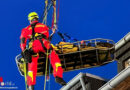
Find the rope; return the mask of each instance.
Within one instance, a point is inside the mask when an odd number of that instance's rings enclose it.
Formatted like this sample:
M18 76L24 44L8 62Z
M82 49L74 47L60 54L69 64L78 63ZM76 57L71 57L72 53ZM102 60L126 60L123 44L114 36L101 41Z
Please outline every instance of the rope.
M27 78L26 75L27 77L26 70L26 62L24 60L24 71L25 83L26 90L27 90Z
M53 2L54 14L53 12L54 16L54 24L56 24L56 0L54 0Z
M59 12L60 4L60 0L58 0L58 7L57 18L57 25L59 21Z
M55 28L54 24L55 26L56 24L56 0L52 0L53 8L53 12L52 25L51 29L54 30L53 28ZM43 15L45 15L43 19L43 24L45 21L45 26L47 22L47 13L48 9L47 11L48 4L48 0L45 0L45 14ZM49 51L47 47L46 63L46 67L45 70L46 68L45 73L45 77L44 86L44 90L46 89L46 82L47 72L48 58L48 53L49 55L48 51ZM49 67L49 74L50 76L50 71L51 67ZM48 87L50 90L50 86ZM51 7L50 5L49 9ZM54 33L51 35L52 36ZM48 84L50 85L50 83Z
M52 24L51 29L53 29L55 24L56 24L56 0L52 0L53 4L53 13L52 20Z
M47 12L48 0L45 0L45 11L43 20L42 24L43 22L46 26L47 22L47 15L48 13Z
M71 37L66 33L64 33L64 37L65 35L69 40L69 42L72 40L77 42L78 40L72 37Z
M47 49L46 62L45 75L44 88L44 90L46 89L46 83L47 71L48 59L48 53L49 55L48 51L50 50ZM47 48L48 48L48 47L47 46Z
M51 66L50 62L51 64L51 55L50 53L50 58L49 69L49 78L50 78ZM48 90L50 90L50 84L51 86L50 81L52 79L49 79L49 83Z
M44 90L46 90L46 83L47 71L48 59L48 51L49 51L47 46L46 58L46 62L45 75L44 86ZM45 12L43 20L42 24L43 23L46 25L47 23L47 10L48 12L47 8L48 4L48 0L45 0ZM44 22L45 22L46 23L44 23Z
M42 18L44 19L41 21L43 23L45 22L45 17L47 14L46 12L48 12L50 9L52 5L52 2L49 3L48 8L45 8L44 12L43 12L43 17ZM45 11L47 11L45 12ZM47 9L47 10L46 10Z
M48 6L49 7L45 8L45 10L44 10L40 20L40 22L44 23L46 14L46 11L45 13L46 10L47 9L47 12L49 11L52 5L52 2L48 4ZM43 19L42 20L42 18L43 18Z

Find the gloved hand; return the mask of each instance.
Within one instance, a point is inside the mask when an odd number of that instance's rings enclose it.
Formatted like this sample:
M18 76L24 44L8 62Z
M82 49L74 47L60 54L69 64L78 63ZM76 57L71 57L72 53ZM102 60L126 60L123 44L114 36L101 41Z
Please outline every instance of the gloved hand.
M25 61L25 62L30 63L32 62L32 56L30 50L26 49L21 53L21 54Z

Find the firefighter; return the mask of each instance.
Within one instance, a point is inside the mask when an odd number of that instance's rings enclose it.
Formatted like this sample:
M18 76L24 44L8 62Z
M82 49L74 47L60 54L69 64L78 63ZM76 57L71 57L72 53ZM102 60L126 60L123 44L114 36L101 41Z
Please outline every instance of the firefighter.
M54 49L52 48L50 43L49 40L49 30L47 26L43 24L38 22L38 18L39 18L38 14L35 12L31 12L30 14L29 12L28 19L30 23L30 25L23 29L21 33L20 39L21 41L20 46L22 50L22 54L25 59L28 63L28 67L27 80L27 85L30 86L35 85L36 83L37 66L37 62L39 57L39 52L42 52L46 54L47 50L50 51L49 57L51 65L52 65L53 69L53 74L55 78L55 81L60 84L63 85L67 84L66 83L63 79L63 71L60 60ZM28 48L30 49L26 49L26 45L28 39L29 41L29 46Z

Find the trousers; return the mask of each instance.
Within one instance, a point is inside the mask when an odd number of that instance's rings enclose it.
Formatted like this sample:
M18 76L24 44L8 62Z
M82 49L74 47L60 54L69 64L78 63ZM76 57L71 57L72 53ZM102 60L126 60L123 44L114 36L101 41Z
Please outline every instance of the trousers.
M63 78L63 71L59 57L55 51L53 48L48 56L49 59L52 67L53 69L53 73L54 77L59 76L57 77ZM37 68L38 61L39 55L35 56L32 55L32 62L30 63L28 63L28 67L27 80L27 85L29 86L37 84L36 83ZM38 40L34 40L32 43L32 49L34 53L37 53L41 52L46 53L46 51L43 47L41 42ZM51 48L50 43L50 42L44 39L42 39L42 41L44 45L46 48L47 49L49 50Z

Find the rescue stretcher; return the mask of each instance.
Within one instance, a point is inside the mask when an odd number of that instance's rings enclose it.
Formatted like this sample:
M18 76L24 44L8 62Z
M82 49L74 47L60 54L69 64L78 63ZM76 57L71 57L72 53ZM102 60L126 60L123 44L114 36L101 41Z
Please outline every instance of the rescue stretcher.
M89 68L99 66L112 62L114 59L114 48L115 50L114 44L115 44L113 40L98 38L97 39L93 39L80 41L74 42L73 43L67 42L60 42L60 43L53 46L53 47L59 56L59 57L61 61L62 67L64 71L65 72L75 70ZM38 60L37 76L41 76L45 74L46 57L43 53L39 53L40 56ZM20 54L16 56L16 63L19 71L21 75L24 75L24 66L22 61L23 59L21 55L22 54ZM51 66L50 73L54 72ZM49 70L47 70L48 72L49 74ZM49 67L49 62L48 65Z

